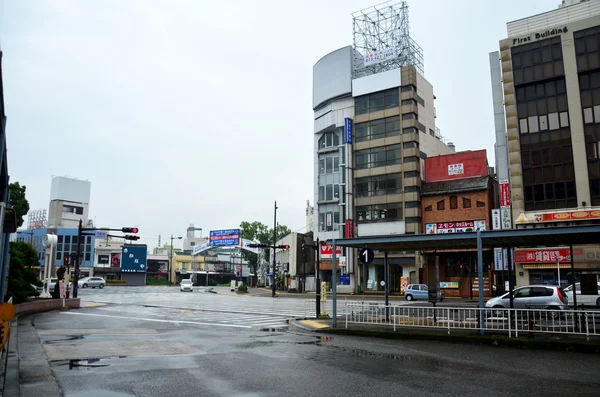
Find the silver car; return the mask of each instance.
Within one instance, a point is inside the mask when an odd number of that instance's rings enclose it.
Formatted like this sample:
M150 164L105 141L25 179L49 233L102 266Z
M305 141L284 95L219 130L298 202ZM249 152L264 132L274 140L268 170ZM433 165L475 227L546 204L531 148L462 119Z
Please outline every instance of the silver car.
M568 299L566 294L562 288L557 286L537 285L530 285L517 288L513 291L513 300L515 309L540 309L563 310L569 310ZM486 308L510 308L510 298L509 293L505 293L504 295L488 300L485 305Z
M78 282L78 287L82 288L86 288L90 287L95 288L97 287L101 289L106 285L106 281L103 278L99 277L87 277L80 279Z

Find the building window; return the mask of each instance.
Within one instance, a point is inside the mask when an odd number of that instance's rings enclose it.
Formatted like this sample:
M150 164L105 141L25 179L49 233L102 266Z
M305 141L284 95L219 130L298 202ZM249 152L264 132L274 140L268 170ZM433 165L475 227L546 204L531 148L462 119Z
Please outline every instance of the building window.
M425 125L419 122L418 127L419 131L422 131L420 132L426 133L426 129Z
M404 142L403 145L403 149L418 148L418 143L415 141L411 141L409 142Z
M418 95L417 96L417 101L421 106L425 107L425 102L423 98Z
M356 151L355 154L355 169L363 169L380 167L398 164L401 164L401 157L400 146L398 143L397 145L393 145L362 150Z
M406 218L405 219L405 223L408 224L415 223L419 223L421 222L421 218L419 217L408 217Z
M547 39L514 47L511 47L513 68L514 81L516 85L562 76L564 76L564 69L562 57L561 37L559 36Z
M429 129L429 132L430 136L434 136L435 138L435 131L433 129Z
M417 105L417 101L416 100L411 98L412 99L408 99L402 100L402 103L400 103L404 106L405 105Z
M451 197L450 195L450 209L457 209L458 207L458 202L457 197L456 195L452 195Z
M399 106L399 92L397 88L387 90L365 95L355 98L355 114L357 115L374 112Z
M340 142L339 141L339 136L337 132L327 132L322 135L318 142L318 146L320 150L321 149L332 147L336 147L339 146Z
M407 171L405 172L404 173L404 178L412 178L420 176L418 171Z
M376 139L400 135L400 116L395 116L382 119L374 120L369 122L359 123L355 125L355 137L357 142L361 142Z
M467 198L463 198L463 208L471 208L471 199Z
M409 157L404 157L404 161L402 162L407 163L418 162L419 160L420 159L416 156L407 156Z
M416 119L418 114L411 112L409 113L402 114L402 119L405 120Z
M428 205L430 206L425 207L425 212L432 212L432 205Z
M402 192L402 176L399 172L394 174L389 174L362 178L358 178L355 180L356 188L356 197L365 197L381 195L398 194Z
M405 193L419 193L420 191L420 190L419 186L406 186L404 190ZM405 176L406 178L406 175Z
M446 210L445 209L445 201L443 200L441 200L437 202L437 210L440 211Z
M420 205L421 204L417 201L411 201L409 202L405 202L405 208L409 209L410 208L418 208Z
M406 92L417 91L416 86L410 84L408 85L402 86L401 89L402 92Z
M414 133L418 132L417 128L413 127L405 127L407 128L403 128L402 131L403 134Z
M597 26L580 31L574 32L575 50L577 58L577 64L578 72L583 72L599 68L600 66L600 32Z
M356 218L359 223L382 222L402 220L402 202L397 203L393 203L365 206L356 206Z
M476 201L476 204L477 208L483 208L485 207L485 203L481 201Z

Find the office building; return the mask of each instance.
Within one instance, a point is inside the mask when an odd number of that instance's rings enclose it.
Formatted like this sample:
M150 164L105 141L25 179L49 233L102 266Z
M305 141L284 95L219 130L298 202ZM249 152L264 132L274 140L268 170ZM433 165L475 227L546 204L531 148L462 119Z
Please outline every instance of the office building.
M89 205L91 190L91 182L72 178L62 177L52 177L49 209L48 214L48 225L51 227L61 227L74 228L78 227L80 219L85 227L88 222Z
M505 200L507 227L530 228L600 223L600 0L564 0L557 9L507 23L507 37L499 41L499 51L490 54L490 64L496 129L496 166L501 185L504 179L510 186L510 200ZM567 256L577 256L569 253L561 260L561 249L549 247L541 251L532 247L515 253L517 284L538 283L557 283L558 266L569 267ZM599 269L590 261L578 265L584 270Z
M324 241L332 238L417 233L421 231L420 189L424 159L428 156L452 153L453 149L444 143L440 131L436 127L433 87L423 76L422 51L408 34L408 13L406 2L393 6L387 5L360 11L353 15L354 45L341 48L324 56L313 67L315 226L315 236ZM336 255L347 264L341 271L342 276L349 275L351 290L381 289L377 280L383 279L383 255L378 252L373 263L368 266L358 266L355 252L338 247ZM407 276L413 283L418 281L418 262L415 253L390 253L390 290L400 290L400 277ZM321 281L331 281L332 257L331 247L324 244L321 248ZM378 24L377 35L372 35L372 24Z

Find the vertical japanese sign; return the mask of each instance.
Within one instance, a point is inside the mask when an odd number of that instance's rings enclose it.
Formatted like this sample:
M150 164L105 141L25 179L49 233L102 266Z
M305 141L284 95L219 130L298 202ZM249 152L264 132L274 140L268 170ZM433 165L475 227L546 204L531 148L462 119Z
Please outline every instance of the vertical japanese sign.
M353 124L353 120L349 118L345 118L344 123L344 143L352 144Z
M354 225L353 220L349 220L349 219L345 221L346 223L345 234L345 238L354 238Z
M503 270L503 249L501 248L494 248L494 270L499 271Z
M510 207L505 207L500 209L501 217L501 225L503 230L506 229L510 229L512 228L512 224Z
M492 228L493 230L497 230L501 229L501 218L500 209L493 209L492 212Z
M500 195L500 206L503 207L510 207L511 203L510 192L510 188L508 179L500 179L499 181Z

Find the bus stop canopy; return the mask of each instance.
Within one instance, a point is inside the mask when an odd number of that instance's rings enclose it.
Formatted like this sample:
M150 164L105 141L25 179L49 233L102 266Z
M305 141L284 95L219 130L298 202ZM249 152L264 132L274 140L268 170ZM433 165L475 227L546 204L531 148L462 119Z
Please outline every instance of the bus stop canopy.
M572 226L501 230L480 232L481 248L520 247L548 247L567 246L585 244L600 244L600 225L587 225L583 226ZM463 233L427 234L415 235L380 236L362 237L346 239L333 239L328 242L336 241L334 245L355 248L368 247L375 250L386 251L438 250L453 249L468 249L477 248L477 232L465 232Z

